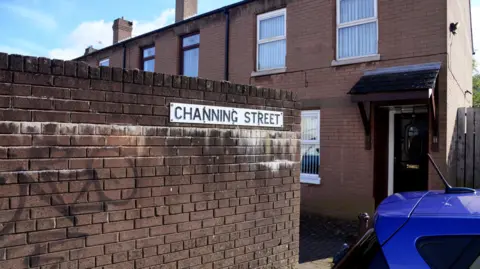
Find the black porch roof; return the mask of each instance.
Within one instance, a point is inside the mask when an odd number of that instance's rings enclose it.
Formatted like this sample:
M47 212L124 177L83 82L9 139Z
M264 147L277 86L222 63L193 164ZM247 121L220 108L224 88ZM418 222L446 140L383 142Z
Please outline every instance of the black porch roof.
M441 67L441 63L428 63L426 64L412 65L387 68L383 68L365 72L364 74L349 92L348 94L358 94L381 93L397 92L402 91L419 90L434 89L437 77Z

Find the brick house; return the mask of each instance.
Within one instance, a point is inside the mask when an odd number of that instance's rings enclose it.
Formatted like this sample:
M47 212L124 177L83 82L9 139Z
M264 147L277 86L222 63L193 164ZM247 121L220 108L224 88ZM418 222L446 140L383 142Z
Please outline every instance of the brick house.
M245 0L195 17L197 0L177 0L176 23L136 37L131 37L132 23L122 18L115 20L113 27L114 45L99 50L87 49L85 55L76 59L94 65L104 65L191 76L293 90L302 102L302 167L301 172L302 211L352 219L359 212L372 211L383 198L395 192L428 189L441 187L434 171L428 164L426 153L430 152L444 172L454 169L451 156L457 109L471 104L471 78L473 49L469 0L436 0Z

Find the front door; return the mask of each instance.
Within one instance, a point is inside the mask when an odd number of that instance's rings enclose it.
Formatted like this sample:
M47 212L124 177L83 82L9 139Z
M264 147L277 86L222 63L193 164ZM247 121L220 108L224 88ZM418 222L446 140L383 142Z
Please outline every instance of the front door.
M428 190L428 159L427 155L428 151L428 113L403 113L394 115L394 166L393 193L412 191Z

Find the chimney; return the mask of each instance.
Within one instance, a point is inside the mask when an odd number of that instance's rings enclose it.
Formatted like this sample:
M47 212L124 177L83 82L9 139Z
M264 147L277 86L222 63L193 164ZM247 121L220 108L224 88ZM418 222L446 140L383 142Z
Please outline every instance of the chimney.
M87 55L96 51L95 47L94 49L93 46L90 46L86 48L85 51L84 55Z
M178 22L194 16L197 14L197 0L176 0L176 7L175 22Z
M133 23L130 21L125 20L122 16L121 18L116 19L113 23L112 30L113 28L113 44L115 44L119 42L120 41L127 39L131 37L133 27Z

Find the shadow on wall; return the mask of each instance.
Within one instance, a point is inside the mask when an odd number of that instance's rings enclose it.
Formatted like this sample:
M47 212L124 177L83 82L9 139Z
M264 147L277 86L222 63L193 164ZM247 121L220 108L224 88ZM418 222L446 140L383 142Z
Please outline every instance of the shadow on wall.
M464 110L464 108L459 108L457 113L457 117L455 119L452 135L450 139L450 146L447 161L447 181L451 184L449 185L460 187L464 186L464 183L461 183L457 177L457 171L458 165L457 166L458 159L457 161L459 151L458 146L462 143L463 145L464 140L464 136L460 130L459 132L458 119L459 115L461 114L461 110Z

